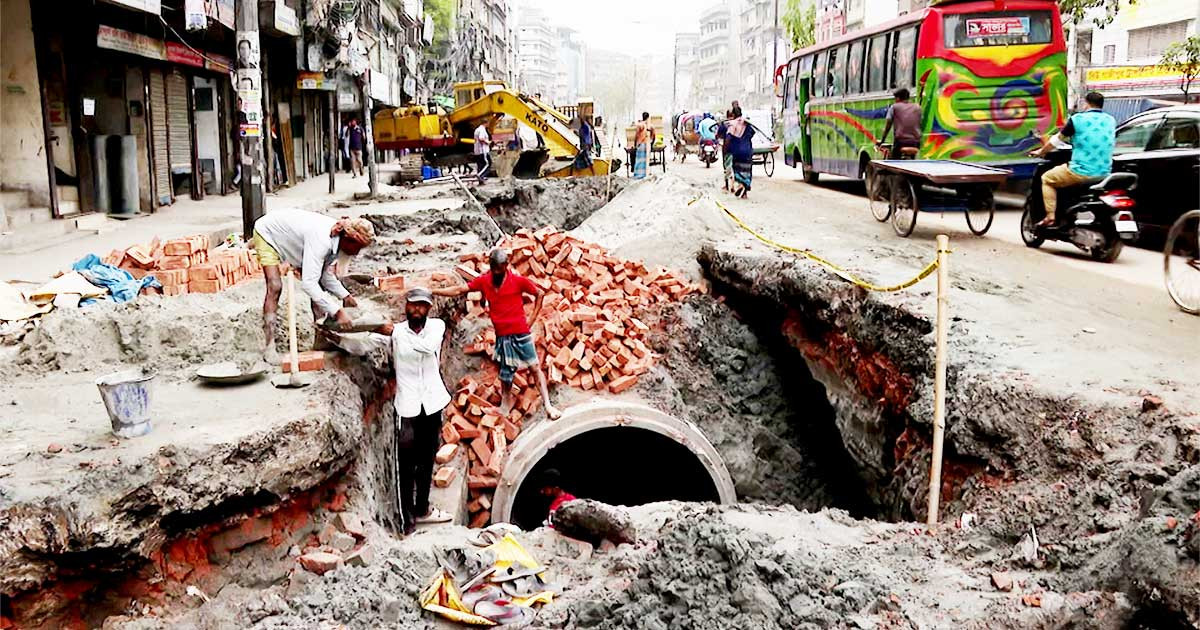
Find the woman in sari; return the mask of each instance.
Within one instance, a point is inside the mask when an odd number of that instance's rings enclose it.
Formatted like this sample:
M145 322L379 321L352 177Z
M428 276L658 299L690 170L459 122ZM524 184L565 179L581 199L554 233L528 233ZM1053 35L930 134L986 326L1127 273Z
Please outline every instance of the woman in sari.
M649 112L642 112L642 118L636 125L634 148L635 148L634 167L634 179L644 179L647 174L650 145L653 140L653 129L649 122Z
M751 187L753 161L752 163L753 152L752 139L755 132L754 128L743 119L740 107L735 107L732 111L733 119L727 122L727 134L729 149L729 156L732 160L733 194L745 199Z

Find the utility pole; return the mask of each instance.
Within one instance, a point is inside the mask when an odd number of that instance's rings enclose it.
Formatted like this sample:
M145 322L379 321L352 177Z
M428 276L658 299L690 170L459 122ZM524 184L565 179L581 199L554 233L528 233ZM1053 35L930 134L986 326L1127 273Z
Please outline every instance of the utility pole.
M369 193L372 198L376 196L378 191L378 172L374 152L372 107L369 87L370 83L370 69L363 74L362 89L362 104L364 147L369 187Z
M779 31L779 0L774 0L774 19L772 36L773 56L773 62L771 72L772 84L778 67Z
M242 205L243 237L248 240L252 234L255 221L264 214L262 134L263 130L262 107L262 75L260 71L259 14L257 0L237 0L235 11L236 36L239 51L235 63L237 67L235 76L239 110L241 179L240 188Z
M328 173L328 193L335 193L335 179L338 153L337 150L338 121L337 100L337 90L328 92L327 100L329 109L328 124L328 131L327 135L328 139L327 163Z

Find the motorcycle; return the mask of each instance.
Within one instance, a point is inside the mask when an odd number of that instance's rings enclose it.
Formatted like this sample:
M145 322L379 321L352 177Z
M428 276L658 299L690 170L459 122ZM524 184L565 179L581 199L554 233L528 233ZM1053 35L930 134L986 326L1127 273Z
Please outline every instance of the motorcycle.
M702 140L700 150L700 158L702 162L704 162L706 168L710 167L712 163L717 162L717 144L715 140Z
M1068 163L1071 153L1069 149L1057 149L1048 154L1037 167L1021 220L1021 236L1027 247L1038 248L1047 240L1071 243L1086 253L1094 260L1111 263L1119 257L1125 241L1134 241L1140 231L1132 213L1137 202L1127 194L1137 186L1137 174L1114 172L1105 177L1091 179L1076 185L1058 189L1056 224L1047 226L1037 225L1045 216L1041 183L1041 176L1056 165Z

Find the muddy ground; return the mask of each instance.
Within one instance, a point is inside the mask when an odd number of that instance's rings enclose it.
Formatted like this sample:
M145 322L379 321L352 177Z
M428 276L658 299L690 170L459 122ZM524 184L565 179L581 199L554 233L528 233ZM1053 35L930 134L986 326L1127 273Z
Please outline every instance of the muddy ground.
M541 528L521 538L564 587L564 597L541 612L536 628L1063 627L1185 627L1200 624L1200 446L1191 395L1174 388L1155 409L1123 379L1110 391L1079 393L1079 378L1104 380L1098 369L1078 378L1044 373L1070 361L1039 362L1037 370L1014 371L1011 351L999 351L987 317L1002 290L981 270L967 270L959 284L968 304L952 328L944 526L933 536L911 521L923 519L932 382L931 313L924 288L897 297L866 294L809 264L764 249L739 233L686 181L667 174L628 187L585 220L593 203L561 210L576 195L594 195L598 183L483 188L491 219L443 189L415 189L379 203L334 209L368 215L380 230L380 242L355 261L351 272L423 278L496 241L502 230L554 221L623 255L677 268L711 282L711 290L656 313L649 341L661 359L629 395L697 425L722 455L745 506L657 504L632 510L641 540L614 550L582 549ZM245 547L272 562L222 560L208 580L168 575L166 594L137 600L162 602L109 620L107 627L379 627L443 627L416 609L415 594L433 576L432 544L460 544L465 530L441 526L398 541L391 533L381 429L370 420L388 413L382 378L359 360L346 359L298 402L309 424L256 426L256 417L281 417L274 395L224 403L247 413L224 418L239 431L166 434L188 443L178 464L155 444L122 454L92 425L60 456L46 457L43 444L77 413L26 398L62 382L83 393L92 374L126 365L153 364L172 388L186 387L189 369L200 359L237 357L262 343L257 315L261 284L249 283L217 296L187 296L52 314L1 369L10 380L0 394L27 406L23 420L3 427L16 440L0 459L0 528L8 532L6 594L58 588L37 602L50 610L73 592L58 587L78 570L152 572L149 560L165 541L245 511L295 499L333 482L346 490L342 499L317 501L303 524ZM288 559L346 503L370 520L374 561L317 577L295 568ZM1148 382L1173 382L1143 348L1135 361ZM360 286L379 310L397 313L398 301ZM479 360L458 357L446 368L451 382ZM529 214L509 204L532 194L548 200ZM196 400L183 420L214 413ZM907 251L889 262L901 268L921 258ZM457 328L452 344L466 343L476 331ZM100 465L79 466L92 450L104 456ZM438 306L454 318L463 305L449 301ZM204 597L182 593L187 583L199 584ZM331 410L331 395L353 403ZM559 391L565 403L579 394Z

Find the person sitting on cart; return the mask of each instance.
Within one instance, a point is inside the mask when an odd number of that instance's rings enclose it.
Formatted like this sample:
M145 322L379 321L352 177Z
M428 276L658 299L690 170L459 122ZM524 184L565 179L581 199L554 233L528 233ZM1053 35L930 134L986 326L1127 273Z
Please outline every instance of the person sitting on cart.
M1093 91L1085 96L1086 110L1071 116L1061 131L1045 140L1040 148L1031 152L1031 156L1042 157L1055 146L1056 140L1071 143L1072 149L1071 162L1054 167L1041 175L1041 182L1044 202L1045 218L1036 225L1043 227L1054 226L1056 219L1057 189L1073 186L1094 178L1106 177L1111 171L1115 139L1116 122L1113 116L1103 111L1104 95Z
M921 130L922 112L920 106L910 101L910 91L906 88L900 88L894 92L895 101L887 110L885 127L876 146L882 146L887 138L889 131L893 131L893 142L888 157L895 159L901 159L903 148L910 148L919 149L922 135Z

